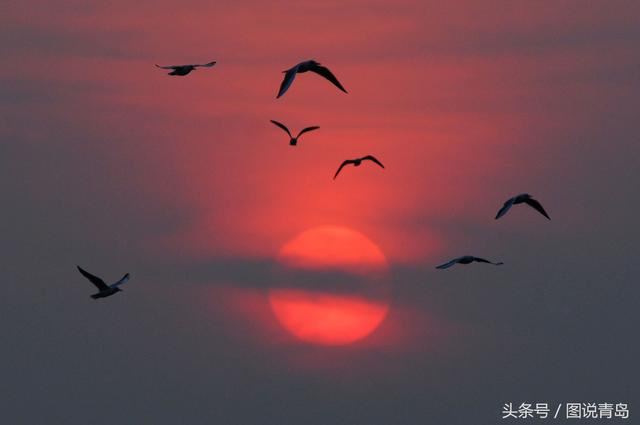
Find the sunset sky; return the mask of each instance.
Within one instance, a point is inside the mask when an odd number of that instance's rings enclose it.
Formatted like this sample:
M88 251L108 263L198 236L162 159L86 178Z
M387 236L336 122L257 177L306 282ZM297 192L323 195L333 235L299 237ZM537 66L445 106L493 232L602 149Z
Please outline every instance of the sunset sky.
M0 155L2 314L0 422L10 424L167 424L444 425L499 424L505 402L611 402L640 406L638 253L640 201L640 1L282 1L156 1L10 0L0 6ZM300 74L285 96L275 99L285 70L307 58L328 66L350 93L344 94L318 75ZM96 290L75 270L76 263L111 282L129 271L132 277L122 293L97 302L88 297ZM516 206L500 221L493 218L507 197L528 191L545 205L551 222L525 206ZM309 301L331 304L348 328L322 322L321 338L315 323L297 324L318 313ZM501 267L477 264L436 271L436 265L467 253L506 263ZM217 65L173 78L153 65L211 62ZM384 171L372 164L346 168L332 181L341 160L373 154L385 164ZM294 148L270 119L285 123L293 131L316 124L321 129L304 135ZM336 345L354 332L373 327L353 343ZM276 295L292 302L278 311Z

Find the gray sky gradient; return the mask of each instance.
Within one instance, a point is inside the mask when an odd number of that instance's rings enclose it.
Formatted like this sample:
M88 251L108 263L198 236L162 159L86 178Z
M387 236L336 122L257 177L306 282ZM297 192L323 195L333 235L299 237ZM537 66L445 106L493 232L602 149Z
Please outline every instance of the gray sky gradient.
M636 2L461 2L445 7L436 2L299 2L295 11L285 2L97 2L50 2L31 0L0 5L0 47L6 65L0 71L0 245L3 292L0 421L9 424L261 424L350 425L499 424L503 402L629 402L632 418L640 416L638 275L640 143L640 5ZM318 347L297 342L280 327L261 300L269 288L279 286L271 274L276 250L299 231L325 220L354 227L375 241L390 258L390 316L371 337L347 347ZM416 186L393 203L376 203L368 193L354 194L354 210L291 194L326 187L340 158L353 152L342 143L310 165L317 147L342 133L349 135L355 152L373 146L389 163L384 175L348 175L352 182L370 178L384 201L399 187ZM331 64L351 94L341 97L309 79L292 88L285 102L273 103L281 70L309 56ZM286 117L295 126L319 124L318 138L294 154L268 151L282 139L267 120ZM123 293L97 303L88 297L94 289L75 271L76 263L109 281L131 272ZM493 217L506 198L525 190L540 199L552 218L550 222L519 205L497 223ZM219 60L219 64L179 83L157 71L153 63ZM466 266L438 272L433 266L465 253L505 262L503 267ZM348 180L334 191L337 201L350 196ZM297 207L310 204L317 213L307 220ZM365 141L376 134L394 141L387 144ZM192 231L211 243L205 247L191 240ZM261 219L277 223L264 231ZM309 277L310 285L322 285L322 279ZM274 182L267 187L257 186L264 178ZM337 280L328 273L327 289Z

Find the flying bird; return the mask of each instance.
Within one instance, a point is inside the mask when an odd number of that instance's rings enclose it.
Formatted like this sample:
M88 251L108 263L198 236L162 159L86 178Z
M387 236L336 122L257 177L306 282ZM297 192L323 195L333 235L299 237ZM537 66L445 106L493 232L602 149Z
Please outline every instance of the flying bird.
M130 276L129 273L125 274L120 280L115 283L111 285L107 285L101 278L95 276L84 270L79 266L77 266L80 273L98 288L99 292L90 296L95 299L108 297L118 292L122 291L119 286L127 282Z
M491 264L496 265L503 265L503 262L499 262L495 263L482 258L471 256L463 256L454 259L446 263L440 265L435 268L440 269L446 269L456 264L461 264L465 265L474 262L478 262Z
M375 163L381 167L381 168L385 168L383 164L373 156L372 155L368 155L363 157L355 159L344 160L336 172L334 176L334 181L342 169L345 165L352 164L356 167L361 165L362 161L367 160L369 160Z
M285 75L280 87L277 97L278 98L285 94L295 79L297 73L302 73L310 71L315 73L323 77L328 80L343 92L347 93L347 92L335 76L331 72L330 70L314 60L307 60L299 63L290 69L283 71Z
M542 206L538 201L534 199L528 193L524 193L515 196L506 201L502 207L498 212L495 218L496 220L505 215L510 209L514 205L525 203L531 207L550 220L550 218Z
M168 75L177 76L184 76L195 70L199 67L211 67L215 65L217 61L214 61L204 64L174 65L170 66L161 66L156 63L156 67L163 69L169 69L173 72L169 72Z
M292 146L296 146L298 141L298 138L303 134L320 128L319 126L315 126L307 127L301 130L296 137L293 137L291 133L287 127L283 124L274 120L270 120L273 124L279 127L285 131L289 136L290 140L289 144Z

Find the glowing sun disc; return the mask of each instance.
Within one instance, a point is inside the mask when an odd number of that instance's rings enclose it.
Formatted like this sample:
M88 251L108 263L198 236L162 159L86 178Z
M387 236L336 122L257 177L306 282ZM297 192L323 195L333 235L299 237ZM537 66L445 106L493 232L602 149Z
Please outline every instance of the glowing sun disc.
M290 332L298 338L304 341L326 345L341 345L353 342L365 337L375 330L384 319L389 307L385 304L371 302L363 298L328 294L315 294L308 291L282 290L272 290L269 299L272 308L279 321Z
M271 289L269 293L269 303L276 318L287 331L302 341L324 345L342 345L351 343L370 335L385 319L389 308L387 303L379 300L373 301L359 294L343 294L327 293L315 290L281 289ZM279 254L279 261L288 268L314 270L335 269L360 275L373 275L387 269L386 260L381 250L365 236L348 228L333 226L323 226L306 231L297 236L283 246Z

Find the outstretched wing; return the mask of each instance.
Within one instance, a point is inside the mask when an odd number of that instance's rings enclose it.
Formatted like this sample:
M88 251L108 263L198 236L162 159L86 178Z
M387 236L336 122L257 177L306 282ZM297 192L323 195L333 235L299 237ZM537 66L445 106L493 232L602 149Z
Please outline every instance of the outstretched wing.
M84 270L79 266L77 266L78 269L80 273L99 289L100 291L105 290L109 288L107 284L100 278L91 274L88 272Z
M334 176L334 181L344 166L355 162L352 160L345 160L340 166L336 172Z
M178 69L183 68L187 66L192 66L190 65L171 65L161 66L157 64L155 65L159 68L166 69Z
M298 69L298 65L296 65L296 66L286 71L285 70L285 75L280 87L277 97L278 98L285 94L285 93L289 88L293 82L295 78Z
M112 288L117 287L122 284L126 283L129 279L131 274L127 273L117 282L111 285Z
M380 167L385 168L383 164L377 159L373 156L372 155L368 155L364 157L363 156L362 160L370 160L379 165Z
M290 132L288 128L283 124L274 120L270 120L271 122L285 131L291 138L293 137Z
M446 269L452 266L458 262L460 258L456 258L446 263L440 265L435 268L440 269Z
M473 257L474 261L479 262L491 264L496 265L503 265L503 263L501 262L494 262L478 257Z
M195 64L191 66L195 67L211 67L215 65L216 63L216 61L214 61L204 64Z
M509 210L512 206L515 200L515 196L514 198L511 198L505 202L501 209L498 212L495 218L496 220L505 215Z
M303 134L307 132L309 132L321 128L318 126L311 126L303 129L299 132L296 138L298 138Z
M320 75L328 80L342 91L346 93L347 92L335 76L331 72L329 69L323 66L316 62L313 62L309 70L319 75Z
M550 220L550 218L540 203L536 200L532 198L527 198L524 202L536 210L548 219Z

